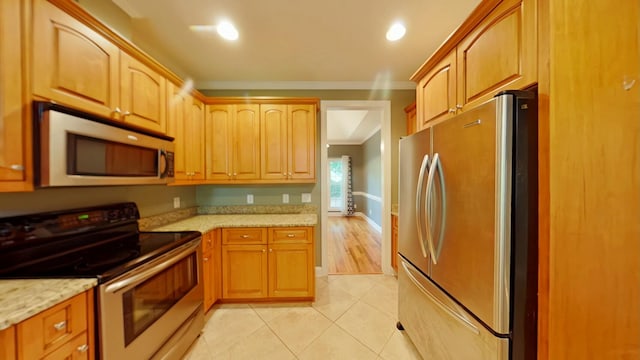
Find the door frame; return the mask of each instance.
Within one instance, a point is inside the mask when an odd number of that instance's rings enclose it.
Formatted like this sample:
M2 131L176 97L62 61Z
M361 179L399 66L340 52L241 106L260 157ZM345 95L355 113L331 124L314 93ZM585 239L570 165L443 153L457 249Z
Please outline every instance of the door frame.
M322 100L320 104L321 113L320 120L320 153L321 167L320 172L321 184L321 211L320 215L321 231L321 267L316 268L317 275L323 276L328 274L328 255L327 232L329 199L328 194L329 189L325 182L328 172L327 127L327 110L368 110L381 112L381 141L380 145L382 166L381 199L382 215L381 258L382 273L389 275L395 274L391 264L390 256L391 252L391 150L391 102L387 100L352 100L326 101Z

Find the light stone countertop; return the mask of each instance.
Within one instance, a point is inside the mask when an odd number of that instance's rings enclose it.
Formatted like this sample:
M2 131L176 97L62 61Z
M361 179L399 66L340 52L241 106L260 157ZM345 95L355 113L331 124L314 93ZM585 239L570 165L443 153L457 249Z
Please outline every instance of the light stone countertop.
M281 227L304 226L315 226L317 223L317 214L230 214L228 215L199 215L186 219L152 229L151 231L177 231L196 230L204 233L216 228L231 227Z
M0 331L10 327L80 293L92 288L97 285L97 279L93 278L87 279L75 279L22 279L0 280Z

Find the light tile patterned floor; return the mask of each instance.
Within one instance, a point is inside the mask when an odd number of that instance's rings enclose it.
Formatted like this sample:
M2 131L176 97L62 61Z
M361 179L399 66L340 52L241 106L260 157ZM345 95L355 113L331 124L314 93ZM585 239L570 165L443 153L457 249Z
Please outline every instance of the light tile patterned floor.
M395 277L382 275L333 275L317 278L316 302L310 303L256 304L234 304L216 305L206 316L206 322L203 332L184 359L189 360L221 359L230 360L285 360L289 359L312 360L360 360L421 360L420 355L406 335L395 327L397 316L397 281Z

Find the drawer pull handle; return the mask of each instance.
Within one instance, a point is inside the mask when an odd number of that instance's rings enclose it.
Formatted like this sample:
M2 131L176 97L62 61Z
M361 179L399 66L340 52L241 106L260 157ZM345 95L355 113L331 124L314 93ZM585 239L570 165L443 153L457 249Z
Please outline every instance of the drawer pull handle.
M296 236L293 234L288 234L287 237L292 238Z
M57 331L60 331L66 328L66 321L60 321L62 322L55 323L53 326Z
M248 236L250 235L243 234L245 235L241 235L241 238L245 239L250 237Z
M83 353L87 352L89 348L90 347L86 344L84 344L82 345L78 347L77 346L77 351Z

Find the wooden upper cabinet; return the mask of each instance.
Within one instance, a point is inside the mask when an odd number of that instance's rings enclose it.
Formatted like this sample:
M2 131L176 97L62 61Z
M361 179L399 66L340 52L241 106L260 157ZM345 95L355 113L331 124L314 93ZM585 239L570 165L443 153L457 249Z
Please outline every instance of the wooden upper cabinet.
M315 105L304 104L296 105L276 105L264 104L260 106L261 118L261 180L315 180L316 120Z
M123 52L121 54L121 84L121 119L127 123L164 133L166 130L166 82L165 78L137 60Z
M416 102L413 102L413 103L409 105L404 109L406 116L406 135L410 135L416 132L417 130L417 123L416 106Z
M417 86L416 101L418 130L425 128L428 124L451 117L456 113L456 52L453 51L441 61L419 81Z
M260 116L259 105L255 104L240 104L234 105L236 109L234 125L233 162L233 176L235 180L250 180L259 179L260 173Z
M288 153L289 159L288 178L291 180L315 180L316 154L316 109L315 105L302 104L300 105L288 105L288 138L289 148Z
M205 129L206 134L205 145L206 169L206 180L232 181L239 180L251 180L259 178L260 161L259 110L259 105L253 104L230 104L226 105L207 105Z
M457 62L458 66L457 79L457 102L463 109L488 100L501 90L512 89L521 89L537 82L537 39L536 16L536 2L532 0L504 0L495 9L457 45Z
M287 137L287 105L272 105L266 104L260 106L260 121L261 125L260 129L261 141L261 179L283 180L287 179L288 168Z
M175 178L177 182L184 180L199 180L204 179L204 105L201 101L186 93L173 83L169 83L167 87L168 105L167 135L174 137L174 164Z
M35 0L33 11L32 59L33 63L33 93L38 96L107 117L113 117L120 101L119 74L120 49L112 43L63 11L45 0Z
M32 179L30 123L29 114L24 112L27 108L22 84L23 76L25 70L21 47L21 38L20 7L21 1L0 1L0 140L0 191L25 191L33 189Z

